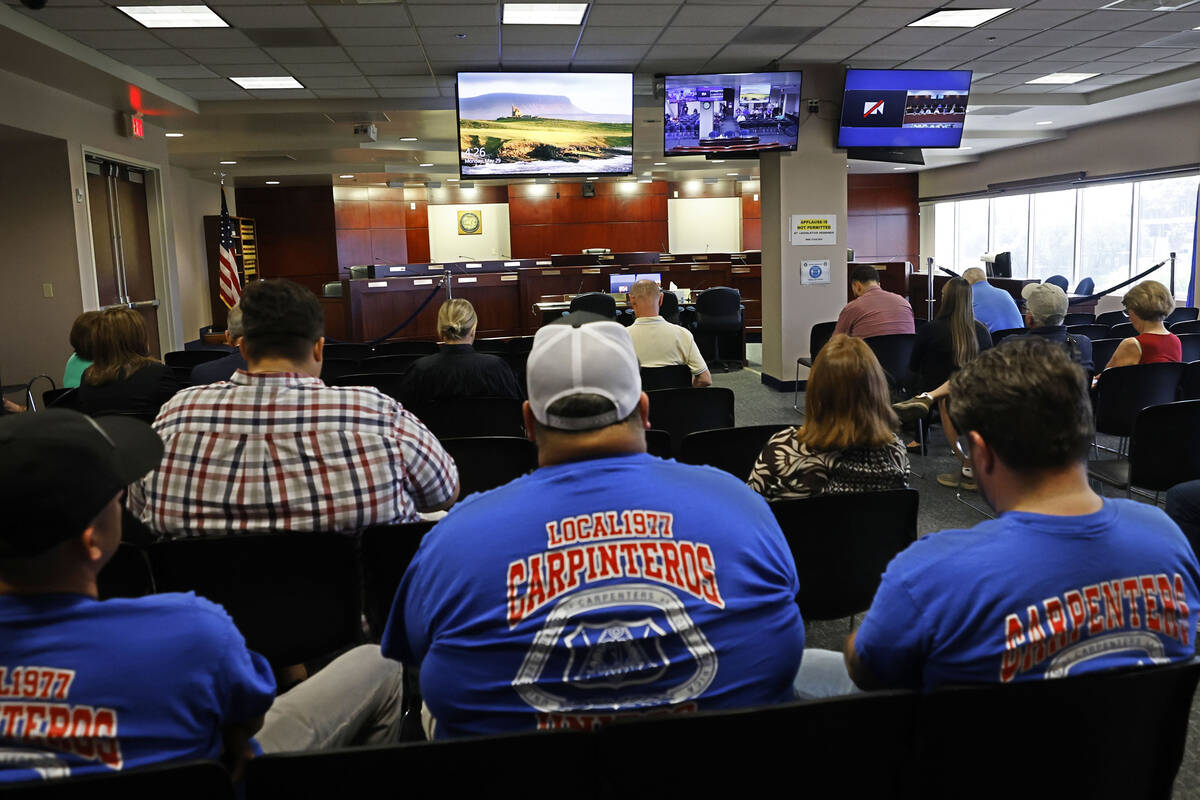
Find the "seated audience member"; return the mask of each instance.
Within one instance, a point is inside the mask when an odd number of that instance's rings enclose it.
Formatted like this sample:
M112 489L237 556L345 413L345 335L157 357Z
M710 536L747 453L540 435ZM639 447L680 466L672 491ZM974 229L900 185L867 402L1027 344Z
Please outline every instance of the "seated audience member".
M912 334L915 330L912 308L906 299L897 294L883 290L879 285L879 273L874 267L864 265L855 267L851 273L851 290L856 297L842 309L835 327L835 333L842 333L862 338L895 334Z
M167 447L159 468L129 488L128 510L153 530L173 536L251 531L351 531L374 525L417 521L419 512L447 508L458 497L458 468L433 435L396 401L372 387L328 387L319 379L324 345L322 308L312 292L287 280L252 281L241 296L243 335L240 346L249 368L235 373L229 381L184 389L165 406L153 425Z
M970 284L974 317L987 328L989 332L1019 328L1023 326L1021 314L1013 297L1006 291L990 284L984 270L974 266L963 272L962 277Z
M784 429L770 438L756 462L748 481L750 487L770 501L824 494L879 491L906 487L909 463L905 445L896 435L898 421L890 406L886 377L872 350L861 339L838 334L821 349L811 368L805 393L806 417L803 427Z
M69 339L73 352L65 365L61 388L76 388L80 385L82 373L93 363L92 348L92 328L96 319L101 315L101 311L87 311L75 319L69 334Z
M640 389L639 367L627 329L595 315L577 312L538 330L529 360L525 426L538 445L539 469L500 488L466 498L429 532L401 582L382 642L384 654L421 669L421 689L435 737L448 737L560 727L589 727L622 712L727 708L788 701L803 648L805 630L793 598L799 589L792 555L767 504L727 472L657 459L644 452L649 400Z
M225 344L235 348L232 352L222 358L196 365L191 371L190 380L193 385L200 385L228 380L236 371L245 369L249 366L241 352L237 347L243 334L241 306L236 305L228 310L225 337Z
M677 365L687 365L692 375L692 387L704 387L712 385L711 375L690 331L683 327L668 322L660 315L663 293L658 283L648 279L636 281L630 288L628 297L635 313L635 320L629 330L640 366L650 368Z
M0 420L0 491L8 517L0 533L0 673L7 697L0 723L0 783L107 773L167 760L222 758L234 767L250 753L318 749L395 740L400 722L401 669L372 646L355 648L291 691L276 698L274 677L265 658L251 651L223 608L190 593L98 600L97 576L122 541L121 499L125 487L159 462L163 444L146 423L120 416L90 420L74 411L54 409Z
M450 399L484 397L524 399L514 371L498 356L476 352L473 346L477 324L476 312L470 302L464 299L451 299L440 306L438 313L438 335L444 343L438 353L418 359L407 373L401 388L401 396L406 407L414 408Z
M91 415L118 413L134 415L150 420L179 389L179 384L170 368L149 356L146 330L142 315L130 308L118 307L102 311L92 324L92 346L93 364L84 371L76 395L80 409Z
M1138 336L1125 338L1117 348L1105 369L1122 366L1167 362L1180 362L1182 358L1181 342L1177 336L1166 329L1163 321L1176 307L1168 289L1158 281L1146 280L1132 287L1122 301Z
M1200 566L1180 528L1154 505L1098 496L1089 486L1085 460L1095 431L1085 373L1060 347L1035 336L1004 342L961 369L951 380L950 413L966 443L982 496L1000 515L969 530L948 530L922 537L890 562L871 606L856 633L846 642L844 665L859 688L934 688L940 685L1037 680L1162 661L1191 660L1195 650ZM811 681L819 668L836 666L836 653L811 658L808 652L796 682L806 695L851 688L843 674L820 687Z
M1192 545L1194 552L1200 547L1200 480L1192 480L1176 485L1166 492L1165 511L1179 526Z

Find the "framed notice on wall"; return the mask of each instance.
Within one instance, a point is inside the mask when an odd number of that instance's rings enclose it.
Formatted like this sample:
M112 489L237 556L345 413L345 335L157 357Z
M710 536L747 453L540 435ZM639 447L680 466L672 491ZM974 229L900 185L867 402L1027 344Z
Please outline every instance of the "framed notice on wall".
M837 218L835 214L802 214L791 216L790 244L795 245L835 245L837 241Z
M457 212L457 231L459 235L478 235L482 233L482 212L479 210L461 210Z

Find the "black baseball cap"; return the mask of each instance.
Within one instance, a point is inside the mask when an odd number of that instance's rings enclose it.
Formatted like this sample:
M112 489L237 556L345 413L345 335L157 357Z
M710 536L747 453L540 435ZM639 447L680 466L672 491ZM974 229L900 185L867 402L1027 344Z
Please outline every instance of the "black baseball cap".
M0 419L0 508L5 509L0 519L0 558L19 558L35 556L72 537L81 534L115 494L159 465L164 449L158 434L146 423L132 417L112 416L94 419L71 410L50 409L42 412L17 414Z

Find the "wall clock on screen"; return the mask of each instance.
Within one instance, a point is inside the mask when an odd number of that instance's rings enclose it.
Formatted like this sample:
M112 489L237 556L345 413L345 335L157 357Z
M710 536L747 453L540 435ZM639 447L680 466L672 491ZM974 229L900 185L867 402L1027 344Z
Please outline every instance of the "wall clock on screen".
M701 105L703 109L711 109L712 105L713 104L709 101L703 101Z
M458 211L458 231L459 235L476 235L481 234L482 228L480 211Z

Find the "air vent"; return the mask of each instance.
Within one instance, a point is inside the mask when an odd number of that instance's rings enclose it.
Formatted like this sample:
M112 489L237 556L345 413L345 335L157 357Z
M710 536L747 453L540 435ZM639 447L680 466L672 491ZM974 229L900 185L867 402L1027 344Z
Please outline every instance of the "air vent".
M353 111L351 112L326 112L321 114L330 122L335 124L346 123L354 124L361 123L368 123L391 122L386 113L377 111Z
M1171 2L1171 0L1117 0L1102 7L1102 9L1111 10L1155 12L1165 12L1177 10L1195 4L1200 0L1186 0L1182 2Z
M823 28L784 26L773 26L761 25L746 27L732 39L730 43L743 44L787 44L800 45L820 32Z
M989 106L976 108L968 107L967 113L973 116L1005 116L1021 112L1033 108L1029 106Z
M339 44L328 30L324 28L297 28L293 29L242 29L242 32L256 44L262 47L295 47L338 46Z

